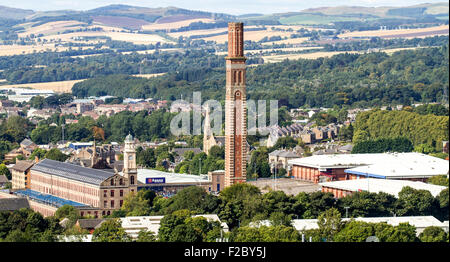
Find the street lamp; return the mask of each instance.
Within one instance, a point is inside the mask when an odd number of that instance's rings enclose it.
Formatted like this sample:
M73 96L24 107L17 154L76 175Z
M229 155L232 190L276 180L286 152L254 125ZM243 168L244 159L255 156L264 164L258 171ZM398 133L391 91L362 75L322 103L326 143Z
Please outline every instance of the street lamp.
M349 207L345 206L347 207L344 207L346 211L346 218L348 218L348 211Z

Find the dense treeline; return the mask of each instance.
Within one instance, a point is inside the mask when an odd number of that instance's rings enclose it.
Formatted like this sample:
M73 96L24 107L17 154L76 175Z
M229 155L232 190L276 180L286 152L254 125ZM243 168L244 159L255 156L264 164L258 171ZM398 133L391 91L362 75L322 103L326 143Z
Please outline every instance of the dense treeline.
M418 47L417 46L423 47L430 46L440 46L448 44L448 36L436 36L432 37L421 38L405 39L401 38L387 39L383 39L378 37L374 37L369 40L358 41L344 42L339 42L332 44L324 44L324 50L329 51L356 51L367 50L371 48L380 48L384 49L391 48Z
M362 112L357 115L354 127L354 131L353 142L357 143L363 141L384 138L389 138L404 137L408 139L416 146L423 144L429 145L438 151L442 151L442 141L448 141L449 137L448 131L449 127L449 120L448 116L438 116L430 114L426 115L421 115L413 112L403 111L373 110L372 111Z
M448 86L448 45L438 48L426 48L415 50L398 51L390 56L384 53L359 54L344 54L336 55L330 58L322 58L311 60L286 61L279 63L259 66L248 70L247 83L249 91L249 97L253 99L269 99L277 96L279 103L292 107L296 107L305 105L331 107L344 104L363 107L390 103L395 104L409 104L414 101L441 101L444 91Z
M146 111L135 112L127 111L123 111L108 118L104 116L99 117L96 121L90 117L81 117L77 123L66 124L64 133L66 141L92 141L94 138L94 127L101 127L104 131L105 142L118 141L123 141L127 135L131 133L135 137L142 141L151 141L158 138L167 138L171 136L170 129L170 122L174 114L161 110L157 110L150 114ZM31 133L30 138L37 144L56 143L62 139L62 130L61 126L53 126L43 122L36 127Z
M248 69L247 74L248 99L272 99L276 97L279 101L279 106L286 106L292 108L303 106L320 107L329 107L347 105L363 107L376 106L387 104L410 104L417 101L424 102L440 102L447 94L445 90L448 89L448 45L437 48L426 48L415 50L407 50L396 52L390 56L385 53L357 54L341 54L328 58L322 58L311 60L304 59L263 65ZM124 85L125 81L120 81L116 84L112 83L106 88L101 82L108 81L104 78L92 79L85 83L81 82L76 84L73 90L75 95L81 96L101 94L113 94L125 97L141 97L148 92L153 96L166 98L175 97L190 97L193 91L202 91L207 98L224 99L225 73L223 66L223 58L217 59L214 66L221 66L217 69L206 70L209 66L198 65L198 70L187 69L156 78L150 79L145 82L133 84L132 88L124 90L122 94L114 91Z
M374 140L361 141L355 144L352 150L352 154L367 153L373 153L396 152L411 152L414 148L412 143L409 139L400 137L392 139L388 138L382 138Z
M40 58L50 57L54 63L49 63L44 67L18 67L24 63L19 61L20 57L11 59L7 59L3 67L11 63L17 66L8 68L1 74L11 83L28 83L58 81L83 79L115 74L137 74L141 73L146 74L174 72L191 69L194 63L198 68L213 68L223 64L223 61L219 57L208 54L208 52L200 50L192 50L182 53L178 52L172 53L161 52L156 52L152 54L141 54L133 53L128 55L124 55L120 53L110 53L107 55L93 56L82 58L70 58L72 57L59 58L50 54L42 54ZM36 58L30 57L31 62L24 65L38 63Z
M323 218L323 214L333 212L335 217L340 217L346 215L350 217L376 217L403 216L434 216L442 221L448 219L448 189L443 190L438 196L433 197L429 191L423 190L418 190L408 187L403 188L397 197L382 192L378 193L358 192L336 200L331 193L316 192L310 193L300 193L294 196L288 195L281 191L273 191L263 194L254 186L247 184L238 184L222 190L218 196L210 195L199 187L190 187L178 192L175 196L168 198L157 196L154 192L147 190L141 190L136 194L128 195L121 209L110 216L115 217L149 215L164 215L170 217L175 215L182 210L187 210L194 214L217 214L223 222L226 222L234 235L246 229L250 223L268 219L274 225L290 226L291 219L306 219Z

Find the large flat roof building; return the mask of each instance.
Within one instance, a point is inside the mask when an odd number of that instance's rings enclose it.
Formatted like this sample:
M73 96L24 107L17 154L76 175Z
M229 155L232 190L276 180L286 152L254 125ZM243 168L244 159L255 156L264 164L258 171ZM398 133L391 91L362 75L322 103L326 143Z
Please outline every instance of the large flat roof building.
M219 170L208 172L208 175L195 175L174 173L148 169L137 169L137 178L139 183L138 187L151 189L158 192L169 193L176 193L177 191L189 186L198 186L202 187L209 192L218 192L223 189L224 181L224 170Z
M386 179L379 179L369 178L367 179L359 179L353 180L335 181L329 182L319 183L322 188L322 192L331 192L337 198L345 196L354 192L365 191L369 192L374 193L384 192L398 197L398 193L406 186L419 190L428 190L435 198L443 190L448 187L430 184L417 181L400 180Z
M314 156L289 160L289 164L292 165L292 174L295 178L312 181L316 183L328 181L356 179L359 177L366 177L390 179L399 179L418 180L425 181L432 176L439 175L448 174L449 170L449 161L419 153L412 152L410 153L389 153L367 154L348 154L326 155L316 155Z

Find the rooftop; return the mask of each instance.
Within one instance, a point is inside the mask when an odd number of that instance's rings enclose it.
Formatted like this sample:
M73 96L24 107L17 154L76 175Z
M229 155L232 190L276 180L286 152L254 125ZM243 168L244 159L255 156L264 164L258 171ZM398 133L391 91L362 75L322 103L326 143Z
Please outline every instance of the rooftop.
M422 176L427 177L435 175L448 174L449 170L449 161L419 153L412 152L410 153L389 153L367 154L347 154L325 155L316 155L309 157L295 159L289 160L289 164L322 169L333 168L348 168L345 172L349 173L383 178L388 177L409 177Z
M186 174L173 173L160 171L159 170L145 169L137 169L137 177L139 182L143 184L146 184L146 178L165 178L165 182L166 184L189 183L200 183L209 182L207 176L192 175Z
M23 172L30 168L34 165L34 162L32 161L23 160L21 161L17 161L15 165L11 168L14 170L18 170L17 171Z
M405 187L408 186L418 190L428 190L435 197L443 190L448 187L429 184L420 182L405 180L381 179L367 178L369 179L364 179L348 180L318 183L322 186L355 192L360 191L366 191L374 193L384 192L398 197L398 193Z
M347 218L343 218L342 221L349 221L352 219L356 221L360 221L368 223L379 223L384 222L388 224L393 226L397 226L401 223L408 223L418 229L416 233L418 234L425 228L431 226L435 226L443 228L445 231L446 224L440 221L432 216L406 216L402 217L369 217ZM296 230L301 231L314 229L318 229L319 227L317 223L319 219L292 219L292 225ZM263 220L261 221L252 223L253 226L263 225L267 226L271 224L269 220Z
M73 164L48 159L44 159L32 167L31 170L53 175L94 185L100 185L104 181L114 175L114 173L104 171L91 168L88 168Z
M3 198L5 199L0 199L0 211L13 211L18 210L22 208L30 208L29 204L27 199L23 198Z
M87 205L69 200L57 197L52 195L46 194L41 193L33 190L27 189L23 190L15 191L14 194L21 196L27 197L32 200L46 204L58 207L58 208L64 205L69 205L78 207L87 206Z
M165 216L130 216L121 218L122 227L124 228L126 233L130 235L131 237L136 238L141 230L145 230L150 231L156 234L158 234L161 219ZM195 215L192 217L203 217L210 221L218 221L226 233L228 230L228 225L220 220L216 214L202 214L200 215Z

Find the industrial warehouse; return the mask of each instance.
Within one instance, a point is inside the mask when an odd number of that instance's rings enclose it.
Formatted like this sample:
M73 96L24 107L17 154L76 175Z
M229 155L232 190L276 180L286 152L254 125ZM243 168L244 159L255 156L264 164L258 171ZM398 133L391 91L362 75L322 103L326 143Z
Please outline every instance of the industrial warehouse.
M420 153L410 152L412 153L389 153L367 154L350 154L328 155L319 155L308 157L289 160L288 162L292 167L292 172L291 176L296 179L310 181L316 183L332 181L351 180L368 177L372 178L420 181L426 182L428 178L438 175L448 175L449 169L448 161Z

